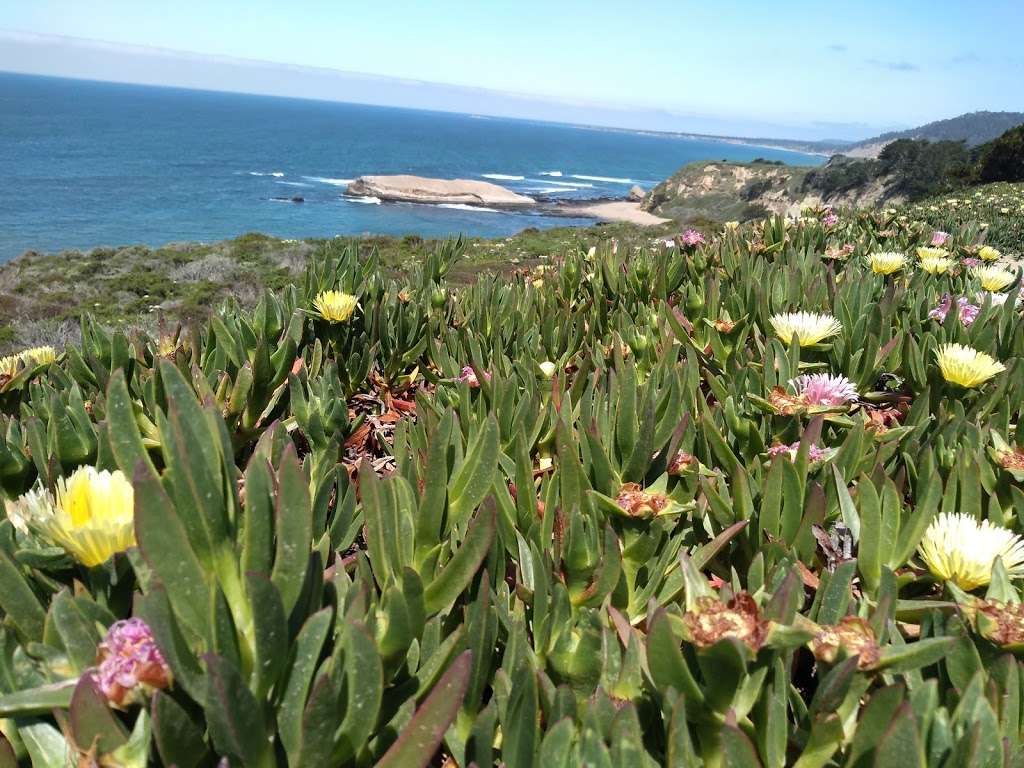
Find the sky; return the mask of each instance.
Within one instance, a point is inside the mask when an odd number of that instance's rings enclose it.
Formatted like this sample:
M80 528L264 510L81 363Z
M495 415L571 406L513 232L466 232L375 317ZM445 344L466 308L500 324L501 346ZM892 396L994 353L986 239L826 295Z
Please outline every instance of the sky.
M375 2L340 0L177 0L171 4L134 0L35 0L5 4L0 13L0 70L386 104L639 128L781 138L854 139L981 109L1024 111L1024 52L1019 43L1024 7L1021 1L892 0L850 3L656 0L387 0Z

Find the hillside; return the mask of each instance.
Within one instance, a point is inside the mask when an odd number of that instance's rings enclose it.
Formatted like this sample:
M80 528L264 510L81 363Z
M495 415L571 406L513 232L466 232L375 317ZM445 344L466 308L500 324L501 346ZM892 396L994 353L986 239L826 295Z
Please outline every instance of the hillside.
M918 127L905 130L885 133L854 144L850 147L842 149L842 153L850 157L877 157L882 148L893 141L903 138L922 139L933 141L963 141L970 147L993 140L1007 131L1024 123L1024 112L1001 112L979 111L947 119L935 121Z
M892 200L884 183L872 181L823 193L808 183L808 179L823 171L807 167L782 165L756 161L751 163L701 162L686 165L652 190L644 200L643 209L655 214L684 222L747 220L761 217L769 213L798 214L803 208L825 203L838 206L873 206L883 199Z

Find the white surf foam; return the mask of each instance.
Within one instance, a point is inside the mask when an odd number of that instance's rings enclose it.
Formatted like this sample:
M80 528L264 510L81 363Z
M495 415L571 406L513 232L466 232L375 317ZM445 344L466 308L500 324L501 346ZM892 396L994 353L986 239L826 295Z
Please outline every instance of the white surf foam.
M563 187L531 187L526 190L527 191L538 194L566 194L572 191L571 189L567 189Z
M553 177L563 177L563 173L560 171L544 171L539 173L539 175Z
M570 182L565 182L546 180L528 180L537 183L549 185L555 185L560 187L573 188L593 188L594 184L590 183Z
M283 181L278 180L274 183L294 187L307 188L311 188L313 185L301 182Z
M573 178L589 181L593 181L610 183L633 184L634 180L627 178L621 178L573 174L572 177Z
M310 181L317 182L334 186L347 186L354 182L354 179L336 178L327 177L309 176L304 175L302 178Z
M346 197L345 199L350 202L365 204L373 204L377 205L381 204L381 200L376 197Z
M509 181L522 181L526 177L519 175L512 175L492 173L480 174L484 178Z
M436 204L436 207L457 210L475 211L486 212L501 213L501 211L496 209L465 204L453 203L443 203L441 204Z
M269 176L279 178L284 177L286 173L277 171L273 172L266 172L250 171L248 175L257 176Z

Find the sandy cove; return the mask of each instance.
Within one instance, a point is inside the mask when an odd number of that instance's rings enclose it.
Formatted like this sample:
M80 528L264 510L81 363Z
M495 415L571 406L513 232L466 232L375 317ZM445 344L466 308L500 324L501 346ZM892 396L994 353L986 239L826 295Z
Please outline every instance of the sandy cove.
M629 201L609 201L583 205L572 210L574 215L588 216L608 221L625 222L642 226L653 226L669 222L671 219L662 218L641 209L641 203Z

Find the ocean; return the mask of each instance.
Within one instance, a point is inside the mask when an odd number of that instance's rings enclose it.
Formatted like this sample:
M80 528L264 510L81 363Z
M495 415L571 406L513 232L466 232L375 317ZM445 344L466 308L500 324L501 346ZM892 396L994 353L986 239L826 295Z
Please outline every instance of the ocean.
M96 82L0 73L0 262L30 249L42 252L135 244L156 246L175 241L213 241L256 230L285 238L362 233L433 236L456 234L503 236L528 228L586 224L591 220L548 216L532 212L498 212L432 205L381 204L344 198L345 185L359 175L407 173L435 177L490 180L524 194L552 199L623 197L634 183L648 189L690 161L772 159L794 164L819 164L823 158L793 152L657 134L385 107Z

